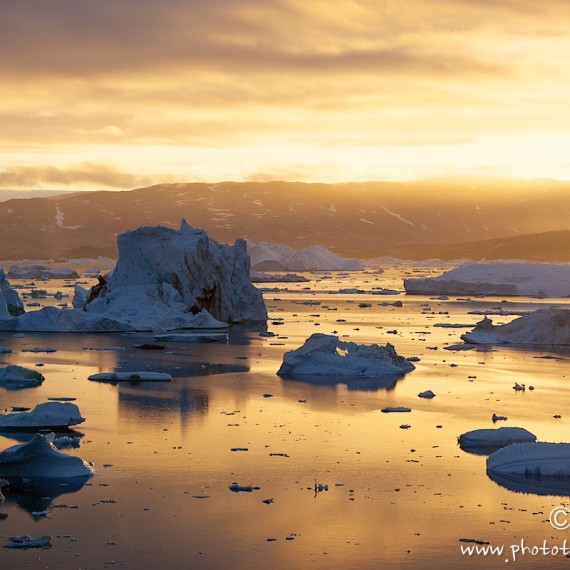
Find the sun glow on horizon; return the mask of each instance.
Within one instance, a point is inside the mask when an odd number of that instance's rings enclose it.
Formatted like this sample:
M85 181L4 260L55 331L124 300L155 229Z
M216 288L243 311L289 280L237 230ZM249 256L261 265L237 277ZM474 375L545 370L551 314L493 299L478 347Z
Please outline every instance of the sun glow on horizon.
M460 0L437 0L433 3L411 0L404 6L387 0L375 3L357 0L334 6L318 1L307 4L294 0L239 3L229 0L209 4L168 0L159 5L128 0L119 7L87 0L79 5L68 0L49 7L39 0L0 7L0 57L3 81L0 85L0 188L122 189L162 182L280 180L327 182L416 179L451 176L570 179L570 164L565 151L570 141L567 84L570 63L559 56L570 48L568 6L557 0L546 0L538 5L528 0L491 4Z

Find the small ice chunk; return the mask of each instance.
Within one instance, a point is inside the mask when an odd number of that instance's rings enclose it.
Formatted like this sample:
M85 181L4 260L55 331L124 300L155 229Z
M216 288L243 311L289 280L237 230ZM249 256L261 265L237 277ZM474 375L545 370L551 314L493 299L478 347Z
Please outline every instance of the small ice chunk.
M454 351L464 351L471 350L475 348L475 345L466 343L458 343L460 344L455 344L443 347L445 350Z
M255 488L251 485L238 485L240 484L234 482L229 486L229 490L233 492L252 492Z
M385 407L381 409L381 412L386 413L400 413L411 412L411 408L405 407Z
M25 534L20 536L15 536L9 537L9 543L3 546L6 548L20 549L35 548L51 548L52 544L52 535L46 535L36 538L31 538L29 535Z
M493 413L492 417L492 421L494 422L499 421L506 421L508 418L505 416L498 415L494 413Z

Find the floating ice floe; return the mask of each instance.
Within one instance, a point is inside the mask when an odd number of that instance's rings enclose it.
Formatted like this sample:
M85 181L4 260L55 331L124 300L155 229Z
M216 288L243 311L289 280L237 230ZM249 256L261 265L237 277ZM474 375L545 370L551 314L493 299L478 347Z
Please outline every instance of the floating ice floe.
M493 325L491 320L486 317L478 323L472 331L460 336L464 341L477 344L510 344L533 345L570 345L570 309L547 307L530 313L504 325Z
M537 438L534 434L523 428L517 427L503 427L495 429L479 429L463 433L458 438L459 446L464 450L479 454L489 454L498 449L514 443L520 443L535 442Z
M251 485L241 485L237 483L234 482L229 486L229 490L233 492L251 492L254 490L259 490L259 487L258 487Z
M456 344L443 347L445 350L454 351L465 351L474 349L476 347L472 344L465 343L467 344L458 343L460 344Z
M510 490L541 495L570 495L570 443L534 442L532 443L517 443L503 447L489 456L486 463L488 476L494 481Z
M289 377L304 376L327 376L378 377L388 376L399 377L415 369L414 365L403 357L398 355L391 344L380 346L376 344L370 345L360 345L353 342L343 342L336 336L319 333L315 333L305 341L304 345L297 349L284 354L283 362L277 373L280 376Z
M47 436L37 433L30 441L12 446L0 452L0 476L9 480L13 478L68 479L91 477L95 471L93 467L78 457L67 455L58 451L52 442L53 434Z
M3 270L0 268L0 319L3 319L20 315L24 312L24 306L17 291L14 290L10 285Z
M0 330L7 331L52 332L72 333L81 332L120 332L135 331L134 327L123 321L99 315L92 315L85 312L81 309L61 309L52 306L48 306L36 311L31 311L17 317L0 319Z
M37 371L16 365L9 365L0 369L0 386L12 388L33 387L40 385L44 381L44 376Z
M409 278L404 280L404 286L407 293L416 294L431 294L436 293L470 295L500 295L523 296L556 297L565 297L570 296L570 264L526 263L498 263L478 263L461 266L436 277L426 278Z
M309 282L309 278L295 274L282 274L270 273L255 271L251 271L250 275L252 282L257 283L287 282Z
M36 264L24 267L19 267L14 265L9 268L8 275L9 279L29 279L38 280L61 279L77 279L81 276L74 270L69 268L60 268L48 267Z
M179 231L159 226L137 228L117 236L119 257L115 268L108 280L102 279L90 292L86 300L83 291L77 290L82 302L75 300L73 309L60 309L48 307L16 317L0 319L0 330L72 332L99 332L220 328L225 328L231 323L260 322L268 319L262 295L251 282L249 274L250 266L245 240L237 240L233 246L217 243L202 230L191 228L183 219Z
M52 535L44 535L37 538L33 538L26 534L19 536L11 536L8 543L4 545L4 548L17 549L21 549L40 548L47 549L52 547Z
M132 372L123 372L101 373L94 374L89 376L88 379L92 381L116 383L114 382L129 382L133 383L144 382L168 382L172 381L172 376L167 373L148 371L134 371Z
M225 333L218 333L210 332L199 333L168 333L156 335L152 338L165 342L187 342L194 343L228 342L228 335Z
M297 250L282 244L263 242L248 242L247 246L251 259L251 267L256 271L292 271L331 270L358 271L363 270L363 265L356 259L346 258L334 253L323 247L318 245L311 246L301 250Z
M541 477L553 477L570 478L570 443L530 442L532 443L516 443L503 448L492 454L487 460L487 469L495 473L514 474Z
M86 420L81 415L79 409L75 404L68 402L59 402L51 401L36 405L34 409L28 412L22 412L7 414L0 414L0 430L50 429L58 430L65 429L83 422Z

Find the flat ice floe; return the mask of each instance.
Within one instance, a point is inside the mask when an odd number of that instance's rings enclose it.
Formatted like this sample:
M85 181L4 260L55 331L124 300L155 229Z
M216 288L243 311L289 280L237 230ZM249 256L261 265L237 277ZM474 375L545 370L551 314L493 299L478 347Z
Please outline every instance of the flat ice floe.
M565 297L570 296L570 264L526 263L498 263L478 263L461 266L436 277L424 278L409 278L404 280L404 286L407 293L418 294L430 294L434 293L468 295L499 295L522 296L555 297Z
M378 377L387 376L398 377L415 369L414 365L403 357L398 355L391 344L380 346L376 344L365 345L341 341L337 336L315 333L305 341L304 345L297 349L284 354L283 362L277 374L284 377L309 376L327 376Z
M259 283L284 282L309 282L309 278L292 273L281 274L261 272L259 271L251 271L250 274L252 282Z
M172 376L167 373L148 371L134 371L132 372L123 372L101 373L94 374L89 376L88 379L92 381L116 383L114 382L129 382L133 383L144 382L168 382L172 381Z
M480 321L472 331L462 335L461 338L468 343L481 344L509 344L532 345L570 345L570 309L566 309L554 307L549 307L538 310L516 319L510 323L502 325L493 325L491 320L487 317Z
M197 332L195 333L167 333L154 335L153 339L165 342L178 342L201 343L224 342L228 342L228 335L225 333L203 332L204 333Z
M482 454L490 453L508 445L515 443L535 442L537 438L534 434L523 428L517 427L502 427L495 429L479 429L463 433L458 438L459 446L464 450Z
M86 421L81 415L79 409L75 404L68 402L59 402L51 401L36 405L34 409L28 412L22 412L7 414L0 414L0 430L53 429L66 429L70 427Z
M52 535L44 535L37 538L33 538L26 534L19 536L11 536L8 543L4 545L4 548L17 549L25 549L38 548L47 549L52 547Z
M566 494L570 494L570 443L535 442L533 443L517 443L503 447L489 456L486 463L489 476L494 479L497 477L505 479L496 481L506 486L514 485L515 490L527 490L519 486L530 485L534 487L554 487L558 491L566 489Z
M75 456L69 456L57 450L51 441L53 434L47 436L37 433L30 441L10 447L0 453L0 476L8 479L15 478L68 479L93 476L94 468L83 460Z
M8 275L9 279L31 279L38 280L61 279L77 279L81 276L74 270L69 268L57 268L49 267L42 265L37 264L33 265L21 267L14 265L9 268Z
M44 376L37 371L16 365L9 365L0 369L0 386L11 388L34 387L39 385L44 381Z

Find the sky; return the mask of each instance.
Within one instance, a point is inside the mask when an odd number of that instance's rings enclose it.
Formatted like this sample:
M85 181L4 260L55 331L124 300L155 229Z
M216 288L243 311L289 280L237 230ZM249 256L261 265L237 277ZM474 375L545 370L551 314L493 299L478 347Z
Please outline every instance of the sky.
M445 176L473 175L570 179L570 33L570 2L564 0L200 0L0 0L0 188L41 189L125 189L163 182L292 180L330 182L374 180L408 180Z

